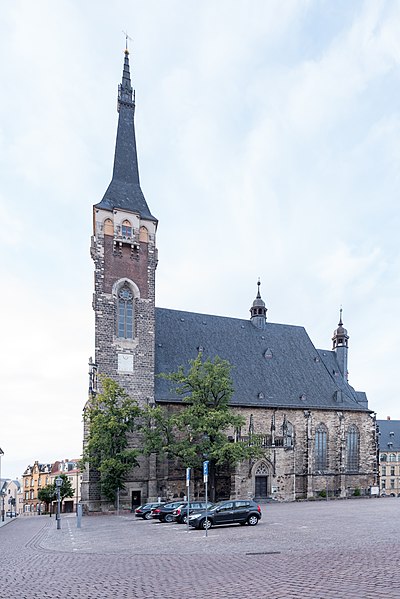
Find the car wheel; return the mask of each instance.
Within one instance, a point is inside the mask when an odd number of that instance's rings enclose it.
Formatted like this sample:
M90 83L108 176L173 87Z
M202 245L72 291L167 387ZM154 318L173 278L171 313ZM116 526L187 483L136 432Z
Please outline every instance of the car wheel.
M187 515L183 516L182 515L181 522L181 523L186 524L187 524Z
M165 522L169 523L173 522L173 518L172 514L167 514L164 519Z
M203 519L200 524L199 526L204 530L209 529L212 527L212 521L209 519Z
M258 517L254 515L252 515L248 517L247 522L249 526L254 526L258 524Z
M151 512L147 512L144 516L144 519L149 520L151 520L152 519Z

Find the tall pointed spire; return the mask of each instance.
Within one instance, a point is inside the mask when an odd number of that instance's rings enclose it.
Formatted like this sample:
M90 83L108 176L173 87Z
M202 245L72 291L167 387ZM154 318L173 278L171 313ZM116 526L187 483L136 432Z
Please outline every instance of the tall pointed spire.
M135 94L131 84L129 58L129 52L126 46L124 53L124 60L122 80L118 87L118 123L112 180L102 200L96 207L111 210L119 208L125 210L138 213L143 218L156 221L150 212L140 186L134 122L135 102Z

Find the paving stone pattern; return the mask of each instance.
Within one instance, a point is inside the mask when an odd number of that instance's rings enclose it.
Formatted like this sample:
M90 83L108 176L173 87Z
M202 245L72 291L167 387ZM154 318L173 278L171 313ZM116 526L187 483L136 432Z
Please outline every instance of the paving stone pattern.
M62 516L62 529L57 531L55 519L46 517L20 517L0 528L0 599L62 599L66 598L93 599L105 598L176 599L202 598L213 599L285 599L305 597L313 599L374 599L378 596L400 599L400 569L396 567L400 547L399 522L400 498L381 498L287 504L270 504L263 507L263 518L257 527L226 526L211 529L206 539L204 531L186 530L186 526L139 520L132 515L83 517L81 530L77 528L75 515Z

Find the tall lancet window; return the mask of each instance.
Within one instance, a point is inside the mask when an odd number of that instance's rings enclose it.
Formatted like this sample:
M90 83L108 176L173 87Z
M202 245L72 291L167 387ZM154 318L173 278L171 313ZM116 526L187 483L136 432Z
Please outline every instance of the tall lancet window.
M327 430L325 425L321 424L316 428L315 437L315 471L320 472L326 471L328 466L327 451Z
M359 433L358 429L355 425L351 425L347 432L346 455L346 465L347 471L353 472L357 472L359 469Z
M134 308L133 305L133 294L129 286L125 284L118 290L117 311L117 334L119 338L132 339L133 335Z

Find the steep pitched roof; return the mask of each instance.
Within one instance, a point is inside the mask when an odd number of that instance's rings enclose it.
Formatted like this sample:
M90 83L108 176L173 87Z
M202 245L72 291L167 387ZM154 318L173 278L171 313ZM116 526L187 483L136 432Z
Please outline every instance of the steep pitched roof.
M356 392L341 376L334 352L319 350L315 348L303 327L266 322L265 329L259 329L247 320L166 309L156 308L155 365L156 374L175 371L181 365L186 366L189 359L194 359L201 348L204 356L212 358L218 356L229 361L233 365L232 374L235 391L231 401L231 405L262 407L313 408L363 411L367 409L365 403L359 404ZM160 402L180 400L173 391L169 382L156 377L155 386L155 399Z
M119 116L114 159L114 165L112 179L102 200L94 207L109 210L118 209L118 208L139 214L143 218L157 222L150 212L140 186L137 155L134 120L135 101L130 79L129 60L129 54L126 49L125 54L122 82L119 86L118 103Z
M383 452L400 451L400 420L377 420L377 424L379 429L378 439L379 449L381 453Z

